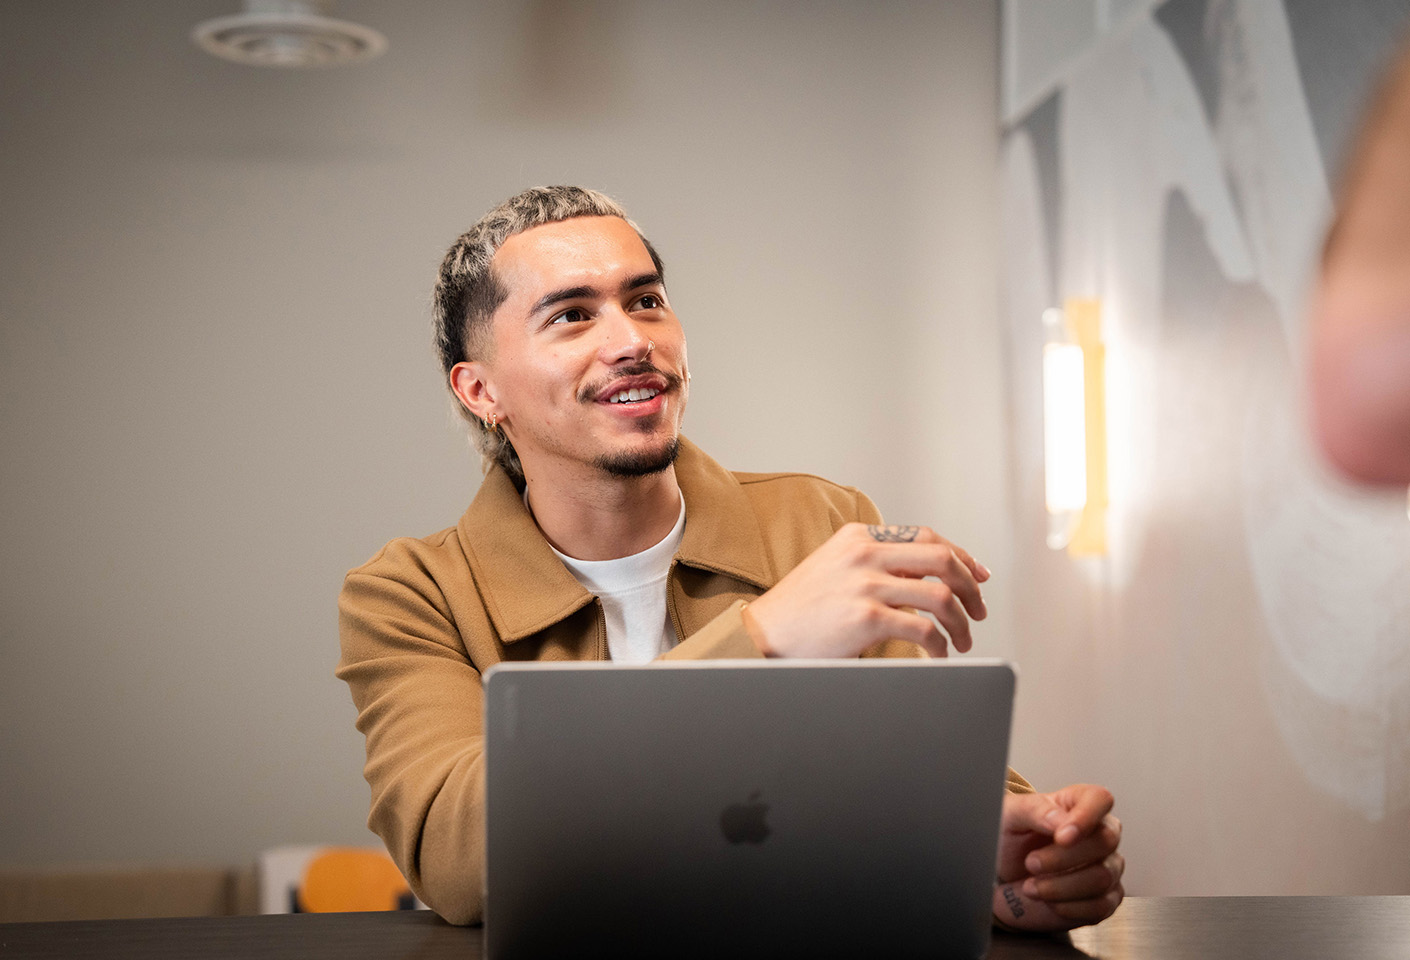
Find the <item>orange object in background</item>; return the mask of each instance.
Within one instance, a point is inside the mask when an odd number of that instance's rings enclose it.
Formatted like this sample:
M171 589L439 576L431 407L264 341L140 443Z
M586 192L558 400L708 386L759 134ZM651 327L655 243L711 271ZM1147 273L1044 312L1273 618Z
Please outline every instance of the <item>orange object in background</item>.
M409 909L412 903L412 894L400 871L385 853L367 849L333 847L318 855L308 864L296 896L297 907L300 912L349 912Z

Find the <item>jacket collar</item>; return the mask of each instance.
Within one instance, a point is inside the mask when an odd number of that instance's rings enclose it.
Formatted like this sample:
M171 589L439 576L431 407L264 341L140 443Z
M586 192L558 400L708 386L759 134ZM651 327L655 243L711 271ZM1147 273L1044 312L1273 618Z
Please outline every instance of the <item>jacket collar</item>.
M751 503L737 478L683 436L680 455L676 464L677 479L686 503L686 526L677 555L678 561L693 567L726 575L764 590L771 588L778 580L770 564L763 535Z
M475 497L457 527L476 584L502 643L511 643L541 631L577 612L594 600L555 556L509 477L497 464L487 473ZM765 590L776 582L752 506L736 478L683 436L675 471L686 505L686 527L675 560L689 566L722 574Z

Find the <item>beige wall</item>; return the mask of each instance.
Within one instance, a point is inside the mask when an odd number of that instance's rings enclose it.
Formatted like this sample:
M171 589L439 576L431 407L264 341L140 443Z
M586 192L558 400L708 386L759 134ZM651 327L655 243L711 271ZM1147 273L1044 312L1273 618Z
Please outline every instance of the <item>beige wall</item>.
M0 5L0 263L0 654L0 865L139 858L240 862L281 841L363 841L367 794L350 700L331 674L336 655L334 600L343 573L395 535L428 533L454 522L473 493L479 472L447 410L428 343L428 290L444 247L488 205L530 183L580 181L619 195L667 257L674 299L689 328L695 382L687 432L730 466L811 470L863 487L897 520L931 522L973 548L998 573L981 650L1008 654L1011 599L993 219L998 27L994 2L604 3L586 15L573 3L350 2L337 11L385 31L391 52L370 65L323 73L256 72L207 58L184 37L195 21L237 10L237 0L126 3L32 0Z
M690 332L694 387L687 432L732 467L807 469L866 488L892 519L934 523L996 569L978 652L1016 657L1022 670L1014 764L1044 785L1093 778L1118 790L1135 893L1408 892L1403 688L1383 669L1380 697L1329 705L1298 697L1262 598L1268 587L1245 534L1247 473L1239 458L1251 397L1289 372L1273 303L1242 288L1214 290L1247 327L1169 325L1131 340L1155 360L1143 400L1163 449L1121 511L1140 542L1086 567L1042 547L1041 452L1030 310L1087 270L1142 251L1119 230L1076 234L1100 253L1056 262L1034 241L1004 247L1009 311L997 322L998 23L996 3L602 3L587 15L575 3L340 2L339 12L385 31L392 49L375 64L321 74L256 72L208 59L184 37L196 20L235 11L237 0L99 4L30 0L0 4L0 503L0 867L125 858L240 863L276 842L365 840L361 742L335 663L334 599L342 574L394 535L427 533L455 521L479 477L441 390L427 338L429 286L443 248L487 206L529 183L582 181L619 195L667 257L673 296ZM1067 24L1026 48L1052 54L1013 76L1034 89L1064 78L1065 55L1098 37ZM1353 661L1355 629L1332 629L1315 677ZM1337 569L1353 592L1388 567L1351 548ZM1033 241L1037 199L1009 196L1007 232ZM1125 41L1150 3L1097 3ZM1015 139L1002 156L1004 182L1033 183ZM1104 59L1087 57L1089 93L1138 89L1103 79ZM1382 814L1355 804L1379 762ZM1118 212L1131 209L1129 191L1089 179ZM1318 536L1351 522L1341 513L1317 522ZM1392 617L1381 625L1402 642L1410 627ZM1392 527L1376 549L1401 549Z

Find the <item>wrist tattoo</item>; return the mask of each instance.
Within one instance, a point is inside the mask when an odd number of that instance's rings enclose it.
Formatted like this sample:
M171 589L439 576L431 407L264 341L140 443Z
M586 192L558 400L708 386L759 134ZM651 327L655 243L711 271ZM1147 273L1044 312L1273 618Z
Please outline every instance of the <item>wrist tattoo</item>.
M1014 918L1020 918L1024 915L1025 911L1019 896L1014 890L1012 884L1008 884L1003 886L1002 890L1004 899Z
M867 526L868 532L872 538L880 542L893 542L898 543L915 541L920 528L916 526L885 526L872 524Z

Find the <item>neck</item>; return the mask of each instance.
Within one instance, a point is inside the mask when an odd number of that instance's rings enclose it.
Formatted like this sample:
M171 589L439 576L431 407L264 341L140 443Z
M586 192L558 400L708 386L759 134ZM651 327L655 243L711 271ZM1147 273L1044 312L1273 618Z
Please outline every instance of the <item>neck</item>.
M539 528L557 551L579 560L611 560L636 554L660 542L671 530L679 516L681 496L673 465L660 473L639 477L615 477L591 467L592 476L546 476L540 471L526 472L529 507Z

